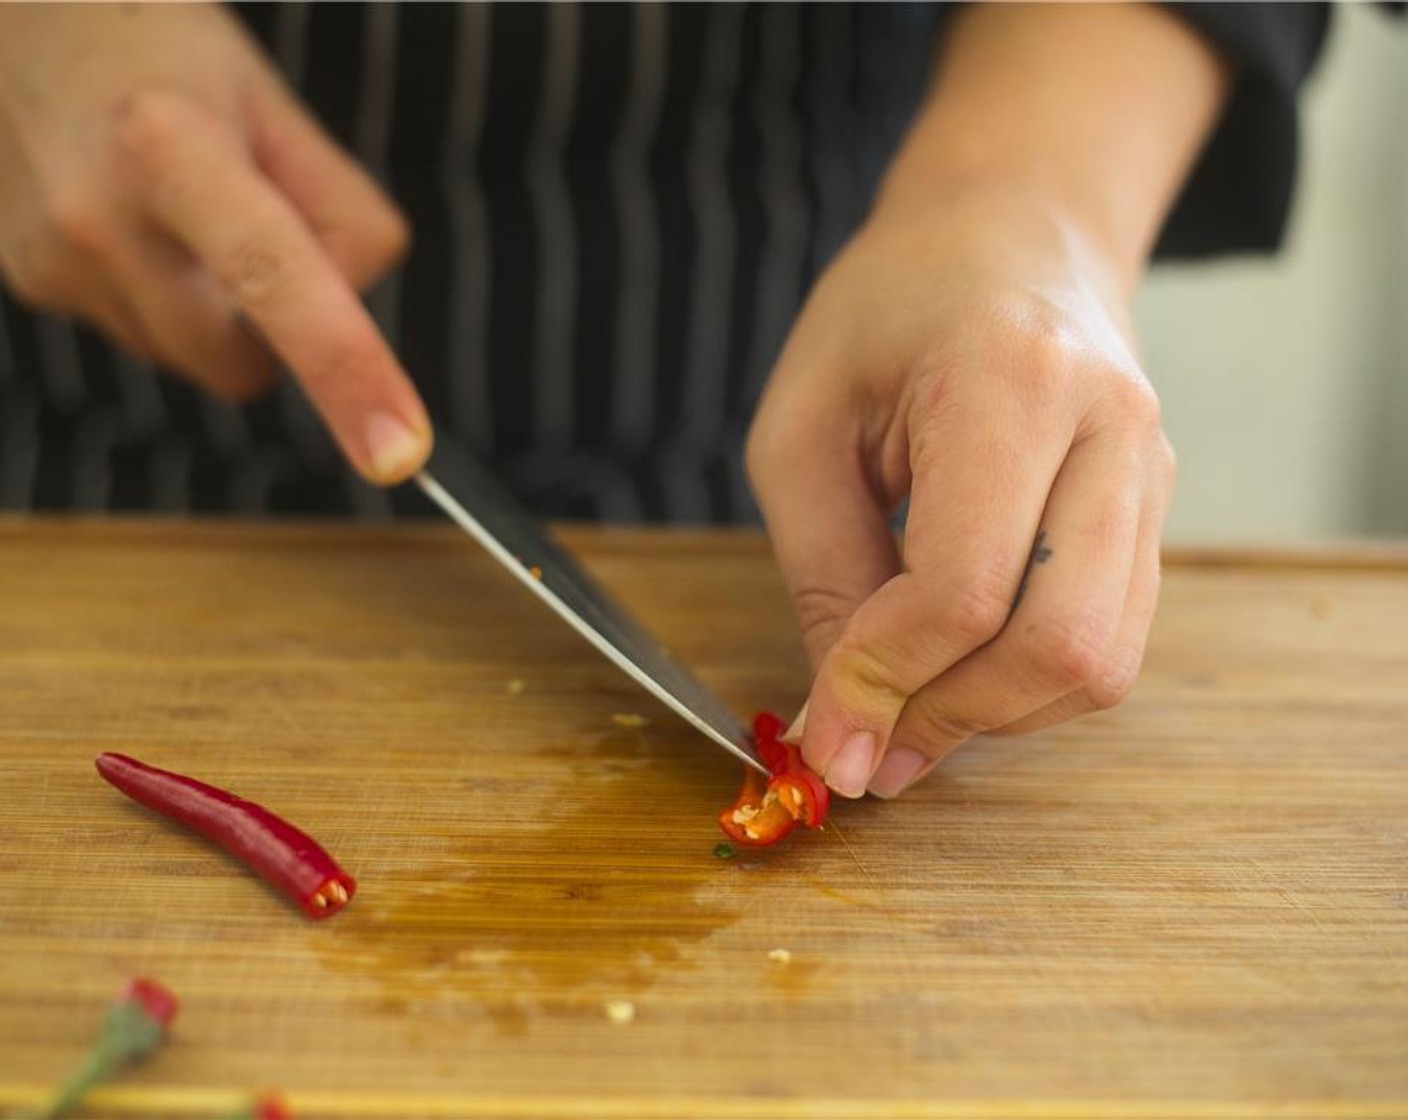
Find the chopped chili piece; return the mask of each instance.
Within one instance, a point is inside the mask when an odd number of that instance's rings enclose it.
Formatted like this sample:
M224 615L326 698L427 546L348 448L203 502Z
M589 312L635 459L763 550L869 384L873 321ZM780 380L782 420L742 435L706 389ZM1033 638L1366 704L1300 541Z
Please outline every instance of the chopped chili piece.
M103 753L96 761L97 770L106 780L135 801L220 845L297 903L309 918L325 919L344 907L356 892L356 883L315 840L268 810L228 792L186 776L152 767L121 754Z
M782 744L785 753L781 765L775 768L770 788L776 789L779 798L800 822L812 828L820 827L829 809L830 791L820 777L805 764L801 757L800 748L792 744Z
M712 850L713 857L723 860L731 859L736 857L737 851L729 844L725 842L719 842Z
M59 1090L38 1117L47 1120L68 1115L95 1086L109 1079L127 1066L148 1056L160 1047L179 1008L179 1003L174 994L155 980L140 979L130 982L116 1001L109 1006L99 1037L83 1064Z
M719 825L733 842L750 847L766 846L778 843L800 823L816 829L822 825L829 808L829 791L822 780L802 760L799 747L780 740L786 726L778 716L762 712L754 721L755 746L759 757L770 771L771 777L766 780L753 768L746 768L743 787L734 802L719 815Z

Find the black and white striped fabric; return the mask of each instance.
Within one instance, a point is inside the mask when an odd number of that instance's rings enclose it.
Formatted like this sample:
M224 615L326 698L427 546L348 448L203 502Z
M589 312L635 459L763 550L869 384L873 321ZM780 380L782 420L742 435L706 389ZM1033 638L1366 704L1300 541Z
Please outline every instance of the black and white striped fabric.
M373 312L425 397L436 425L481 454L542 513L560 517L711 522L755 517L741 468L741 442L760 388L808 284L862 216L876 177L916 102L935 37L936 10L912 5L356 5L292 3L238 10L331 132L386 184L411 217L417 241L409 263L370 297ZM386 493L357 482L292 383L252 407L227 407L132 360L66 320L26 313L6 298L0 318L0 508L386 516L423 510L411 489Z
M743 436L761 386L808 284L861 218L878 175L919 99L946 7L904 3L768 4L350 5L300 2L237 9L331 132L385 183L410 215L418 238L411 260L370 299L374 313L426 398L436 425L479 453L540 512L562 518L704 522L756 517L740 466ZM115 352L90 333L58 318L30 315L0 296L0 508L380 516L430 511L410 487L386 494L356 480L291 381L256 406L228 408ZM1283 237L1297 163L1297 95L1327 36L1328 4L1169 4L1235 65L1232 97L1158 240L1163 258L1275 250Z

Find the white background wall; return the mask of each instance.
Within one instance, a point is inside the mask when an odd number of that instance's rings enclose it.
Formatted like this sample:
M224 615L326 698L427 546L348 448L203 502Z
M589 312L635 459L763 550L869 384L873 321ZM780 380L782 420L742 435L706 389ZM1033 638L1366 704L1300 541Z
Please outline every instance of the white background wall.
M1278 257L1159 267L1148 282L1136 308L1146 366L1161 396L1170 437L1179 453L1180 477L1167 535L1170 541L1291 541L1408 531L1408 20L1392 19L1369 6L1343 5L1337 9L1325 55L1306 92L1301 174L1286 247Z

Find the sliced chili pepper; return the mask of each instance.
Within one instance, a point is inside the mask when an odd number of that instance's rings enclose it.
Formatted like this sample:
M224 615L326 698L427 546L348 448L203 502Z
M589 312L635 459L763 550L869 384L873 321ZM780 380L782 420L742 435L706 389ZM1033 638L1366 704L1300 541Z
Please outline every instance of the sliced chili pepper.
M802 823L812 828L819 827L829 811L830 791L820 777L805 764L801 757L800 748L792 744L781 744L786 753L782 764L775 773L769 787L777 790L779 798Z
M745 772L744 785L734 803L719 815L719 824L725 834L737 844L750 847L767 846L778 843L795 828L799 818L790 811L768 781L750 766Z
M766 743L775 743L780 742L787 728L785 721L779 716L770 712L762 712L755 715L752 725L753 734L759 748Z
M268 810L228 792L186 776L150 766L124 755L105 752L96 759L97 770L107 781L135 801L220 845L297 903L310 918L323 919L343 908L356 892L356 883L314 839Z
M782 719L773 713L763 712L755 716L753 722L754 745L760 759L770 772L775 774L785 769L788 763L787 745L780 740L787 727Z
M743 787L735 801L719 815L719 823L726 835L739 844L753 847L777 844L801 822L812 828L820 827L829 810L830 794L824 783L802 760L799 747L780 740L786 725L778 716L762 712L754 720L755 747L759 757L772 773L767 781L753 767L746 768Z

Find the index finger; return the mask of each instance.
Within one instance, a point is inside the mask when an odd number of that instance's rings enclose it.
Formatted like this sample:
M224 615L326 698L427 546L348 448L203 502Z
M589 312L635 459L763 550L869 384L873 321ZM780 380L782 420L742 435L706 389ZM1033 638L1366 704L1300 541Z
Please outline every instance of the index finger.
M297 210L250 162L244 150L220 122L178 96L151 93L137 100L127 111L123 125L124 150L136 172L150 216L182 242L217 279L237 307L255 324L304 388L354 466L372 481L387 484L403 480L422 465L430 447L430 424L416 391L353 290L319 245Z

